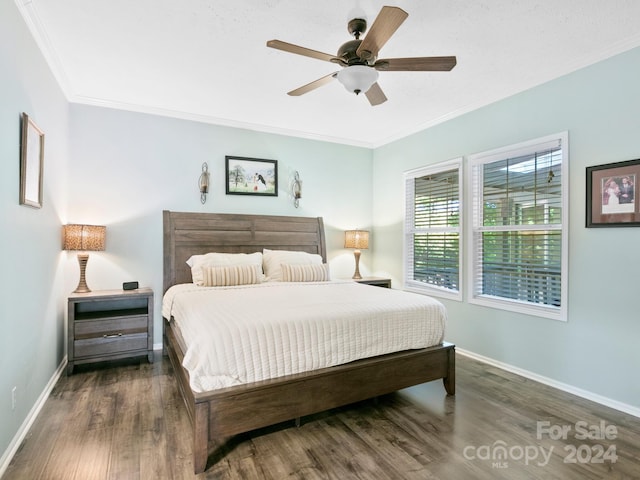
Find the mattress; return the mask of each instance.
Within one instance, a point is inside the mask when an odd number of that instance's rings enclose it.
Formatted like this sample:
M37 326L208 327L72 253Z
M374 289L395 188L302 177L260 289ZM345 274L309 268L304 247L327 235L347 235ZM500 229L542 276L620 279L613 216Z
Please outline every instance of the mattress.
M442 303L430 297L407 292L365 285L350 281L325 282L269 282L252 285L225 287L206 287L184 284L172 286L163 297L162 316L172 320L179 329L185 344L183 365L189 373L191 388L198 393L342 364L361 359L404 350L424 348L443 342L446 320L446 311Z

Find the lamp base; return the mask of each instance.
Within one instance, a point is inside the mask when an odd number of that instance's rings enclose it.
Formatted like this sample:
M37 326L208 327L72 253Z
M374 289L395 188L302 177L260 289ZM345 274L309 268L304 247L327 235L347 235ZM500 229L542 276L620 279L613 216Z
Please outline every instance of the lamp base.
M359 271L359 262L361 253L359 249L354 251L355 263L355 270L354 274L352 278L357 280L362 279L362 277Z
M87 254L78 254L77 256L80 268L80 278L79 283L76 289L73 293L87 293L92 292L87 285L85 276L87 261L88 263L89 255Z

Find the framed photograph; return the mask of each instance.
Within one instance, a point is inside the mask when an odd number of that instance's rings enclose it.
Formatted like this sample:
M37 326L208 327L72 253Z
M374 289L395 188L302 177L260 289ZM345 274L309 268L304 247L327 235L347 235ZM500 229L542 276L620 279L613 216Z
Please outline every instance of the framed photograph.
M43 171L44 149L44 134L26 113L22 113L21 122L20 165L20 195L19 204L37 208L42 208L43 188Z
M586 168L586 227L617 227L640 226L640 203L636 193L636 186L640 178L640 159L632 160L589 167Z
M226 194L243 195L278 196L277 160L260 159L243 157L227 156L225 158L226 163L225 172L227 181L226 184Z

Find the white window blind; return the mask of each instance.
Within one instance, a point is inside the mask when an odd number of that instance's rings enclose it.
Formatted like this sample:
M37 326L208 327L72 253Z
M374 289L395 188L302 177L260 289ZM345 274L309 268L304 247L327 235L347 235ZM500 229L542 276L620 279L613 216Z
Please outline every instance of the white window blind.
M409 290L426 291L430 294L460 298L461 226L461 183L460 179L461 161L456 160L442 164L405 173L406 210L405 221L405 288Z
M566 269L567 243L565 227L567 223L566 192L567 180L566 133L501 150L469 157L472 169L473 233L471 249L471 302L558 319L566 319Z

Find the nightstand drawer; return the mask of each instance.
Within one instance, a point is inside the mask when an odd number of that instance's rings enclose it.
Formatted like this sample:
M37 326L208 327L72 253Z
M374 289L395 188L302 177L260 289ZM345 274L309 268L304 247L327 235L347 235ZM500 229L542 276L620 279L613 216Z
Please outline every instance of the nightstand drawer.
M139 333L128 335L121 335L115 334L113 337L108 335L97 338L91 338L78 340L74 341L74 357L77 358L116 354L129 351L142 350L147 350L147 345L148 337L146 333Z
M110 336L119 334L124 335L139 333L146 333L148 320L147 316L137 316L133 317L122 317L115 319L94 320L80 321L75 322L75 340L102 337L105 335Z

